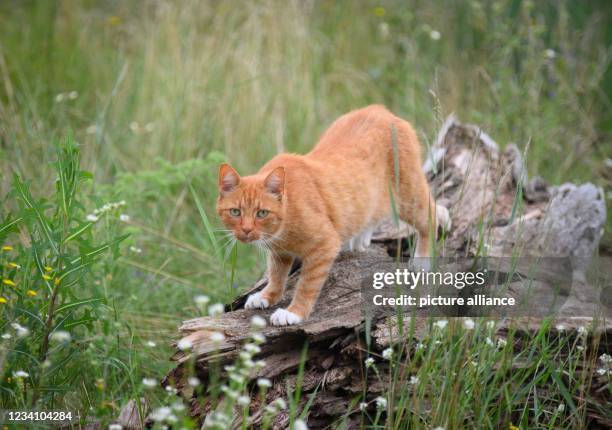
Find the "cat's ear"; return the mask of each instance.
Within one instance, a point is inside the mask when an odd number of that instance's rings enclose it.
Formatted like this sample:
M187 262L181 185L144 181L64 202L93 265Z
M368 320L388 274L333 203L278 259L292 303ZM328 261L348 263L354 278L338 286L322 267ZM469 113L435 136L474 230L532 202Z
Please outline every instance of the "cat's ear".
M238 173L227 163L222 163L219 168L219 175L218 182L219 192L222 194L230 192L236 188L240 182L240 177Z
M284 189L285 177L285 172L284 167L277 167L268 175L264 181L264 186L267 192L276 195L280 197L283 193Z

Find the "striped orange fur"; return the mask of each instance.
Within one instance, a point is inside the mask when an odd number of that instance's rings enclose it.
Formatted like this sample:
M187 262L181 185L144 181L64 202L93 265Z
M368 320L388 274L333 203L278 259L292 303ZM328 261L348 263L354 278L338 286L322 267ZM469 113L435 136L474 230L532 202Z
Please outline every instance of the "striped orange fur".
M278 302L282 296L288 273L294 258L302 259L301 275L292 302L286 310L278 310L272 317L273 324L289 324L301 321L310 315L331 267L342 246L361 234L370 231L383 219L391 216L390 188L398 205L401 219L415 227L418 233L416 256L429 256L429 231L436 231L435 205L432 200L428 184L421 167L420 145L415 132L408 122L396 116L380 105L374 105L347 113L336 120L322 136L315 148L306 155L280 154L267 163L254 175L242 177L226 163L221 166L219 172L219 194L217 210L224 224L240 241L256 243L269 249L268 266L269 283L260 293L249 298L247 307L268 307ZM396 140L399 163L399 179L394 176L394 139ZM395 181L399 181L399 193L396 192Z

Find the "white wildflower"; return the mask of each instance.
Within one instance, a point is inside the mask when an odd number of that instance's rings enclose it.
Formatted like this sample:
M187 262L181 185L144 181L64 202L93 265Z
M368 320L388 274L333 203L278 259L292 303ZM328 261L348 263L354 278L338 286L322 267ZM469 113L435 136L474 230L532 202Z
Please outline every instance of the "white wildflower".
M156 347L156 343L153 341L150 340L146 342L146 345L149 347Z
M306 422L301 419L296 419L294 422L293 430L308 430L308 426L307 426Z
M177 394L178 392L178 390L174 387L169 385L165 387L165 391L171 394Z
M258 369L262 369L265 368L266 364L267 363L263 360L259 360L255 362L255 366L254 367Z
M565 409L565 405L564 403L560 403L557 408L558 413L559 412L563 412Z
M153 378L143 378L142 382L145 387L149 388L153 388L157 386L158 384L157 380Z
M578 327L577 331L579 335L586 335L588 332L587 328L583 326L579 326L581 327Z
M16 336L20 338L27 337L30 333L29 329L17 323L13 323L11 324L12 328L16 331Z
M272 385L271 381L267 378L258 378L257 383L258 387L263 388L270 388Z
M440 426L437 427L432 430L445 430L445 428Z
M47 368L51 367L52 362L48 359L47 359L43 361L42 366L43 368Z
M134 253L138 254L142 253L142 249L134 246L130 246L129 250Z
M440 32L436 31L437 30L432 30L429 35L430 35L430 38L435 41L439 40L441 37L441 36Z
M278 398L271 402L279 408L277 409L283 410L287 408L287 405L283 398Z
M393 349L391 348L386 348L382 353L383 358L386 360L391 360L391 359L393 356Z
M186 338L184 338L180 340L179 341L177 344L178 349L182 350L183 351L191 349L193 345L192 341Z
M64 93L60 93L56 95L55 99L56 103L60 103L65 100L66 95Z
M554 59L556 56L556 52L552 49L546 49L545 52L545 56L549 59Z
M386 22L381 22L379 25L379 32L383 39L387 39L390 33L390 28L388 23Z
M463 320L463 326L466 330L470 330L474 329L475 325L475 323L473 319L469 318Z
M13 372L13 377L18 378L28 378L30 374L22 370L18 370Z
M121 430L124 428L119 424L110 424L108 428L108 430Z
M185 405L184 403L179 401L180 402L174 402L172 405L172 409L174 409L176 411L184 411L185 409Z
M415 385L419 383L419 378L415 376L411 376L409 380L409 382L411 385Z
M217 303L210 306L209 306L208 310L208 314L211 316L216 316L220 315L224 313L225 309L224 305L220 303Z
M422 342L418 342L415 349L417 350L424 349L425 347L425 346Z
M130 130L134 133L138 133L140 131L140 127L138 123L136 121L132 121L129 125Z
M235 400L238 398L239 394L237 391L228 389L225 392L226 396L231 399L234 400Z
M563 324L559 324L555 326L556 330L559 332L564 332L566 328Z
M363 402L362 401L359 405L360 412L361 410L362 412L366 410L368 405L367 403Z
M600 368L596 370L596 373L601 376L605 375L607 373L607 369L601 368Z
M260 333L253 333L251 336L251 337L256 343L261 344L265 342L265 340L266 340L264 335Z
M225 335L223 333L219 332L213 332L212 334L211 332L210 339L214 342L221 342L225 339Z
M577 345L576 348L578 351L582 351L584 350L584 346L580 345Z
M486 324L487 329L491 330L495 328L496 322L494 321L488 321Z
M1 338L7 340L11 338L12 336L11 334L7 332L7 333L2 334Z
M52 341L61 342L69 342L71 339L71 335L68 331L56 331L52 333L50 337Z
M129 222L130 220L130 216L126 214L120 214L119 219L120 221L125 222Z
M96 222L100 219L94 214L89 214L86 216L86 220L92 222Z
M200 380L196 377L193 376L188 378L188 384L192 387L197 387L199 384L200 386Z
M261 348L258 345L250 343L248 343L244 345L244 350L253 355L257 354L261 352Z
M246 359L248 360L244 360L243 363L244 367L248 369L251 369L255 367L255 362L251 359Z
M485 341L488 346L495 346L494 342L492 341L490 337L487 337Z
M203 306L207 305L210 301L210 298L206 295L198 295L194 297L194 302L199 306Z
M498 338L500 339L497 339L497 347L500 348L504 348L507 344L507 340L502 338Z
M230 379L238 384L243 384L245 380L246 379L242 376L237 374L231 374L230 377Z
M79 95L78 92L73 90L68 93L68 98L72 100L76 99L78 96Z
M387 405L387 401L385 398L381 397L377 397L375 400L377 408L382 409L386 409Z
M600 361L605 364L611 364L612 362L612 356L608 354L604 353L599 358Z
M251 318L250 323L251 321L251 326L254 328L260 329L265 327L267 323L265 319L258 315L256 315Z
M150 418L155 421L159 422L164 421L172 414L172 411L170 407L169 407L163 406L165 407L160 407L156 409L150 414Z
M371 356L364 361L366 369L367 368L369 368L374 365L375 361Z
M434 326L442 330L447 326L448 322L447 320L439 320L434 323Z

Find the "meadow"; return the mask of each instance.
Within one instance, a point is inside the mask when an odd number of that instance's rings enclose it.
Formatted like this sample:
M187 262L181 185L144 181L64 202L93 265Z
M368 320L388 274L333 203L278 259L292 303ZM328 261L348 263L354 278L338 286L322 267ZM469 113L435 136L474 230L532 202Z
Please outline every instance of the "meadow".
M306 152L335 118L352 109L379 102L414 124L426 148L449 113L481 126L500 144L515 143L526 152L527 167L550 183L591 181L604 188L610 208L612 172L612 9L603 1L590 2L509 0L452 2L396 1L279 1L235 2L163 1L132 2L83 0L76 2L0 2L0 275L0 409L76 410L84 420L110 424L128 400L145 396L153 410L176 401L157 384L170 367L171 344L180 321L210 312L208 304L225 303L259 278L265 258L245 245L232 246L222 235L214 208L218 163L229 160L241 173L252 172L279 151ZM466 416L485 428L510 419L519 428L582 428L586 420L584 406L572 400L585 381L540 395L536 387L545 379L559 384L559 368L573 381L577 361L598 362L599 357L585 354L585 338L555 342L543 331L523 348L528 366L502 387L498 378L480 387L484 375L496 375L513 354L511 349L483 350L488 328L480 324L468 337L440 330L430 342L442 341L450 352L438 361L423 359L419 379L438 378L464 360L480 357L486 364L447 384L441 379L429 417L409 422L382 413L370 420L379 428L460 428ZM186 429L192 425L179 404L172 411ZM601 253L611 253L612 240L608 232L602 240ZM553 358L569 349L572 353L559 364ZM483 399L475 412L472 408L476 398ZM457 386L470 394L457 395Z

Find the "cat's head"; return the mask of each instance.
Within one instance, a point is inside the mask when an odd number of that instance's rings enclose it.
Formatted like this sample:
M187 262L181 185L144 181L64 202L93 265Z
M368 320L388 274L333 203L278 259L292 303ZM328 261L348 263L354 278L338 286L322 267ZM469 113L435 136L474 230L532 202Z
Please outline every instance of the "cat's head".
M280 230L283 218L283 212L285 176L284 167L279 167L265 175L255 175L242 177L230 166L224 163L220 166L218 182L219 195L217 203L217 212L226 228L232 231L235 237L242 242L268 241Z

